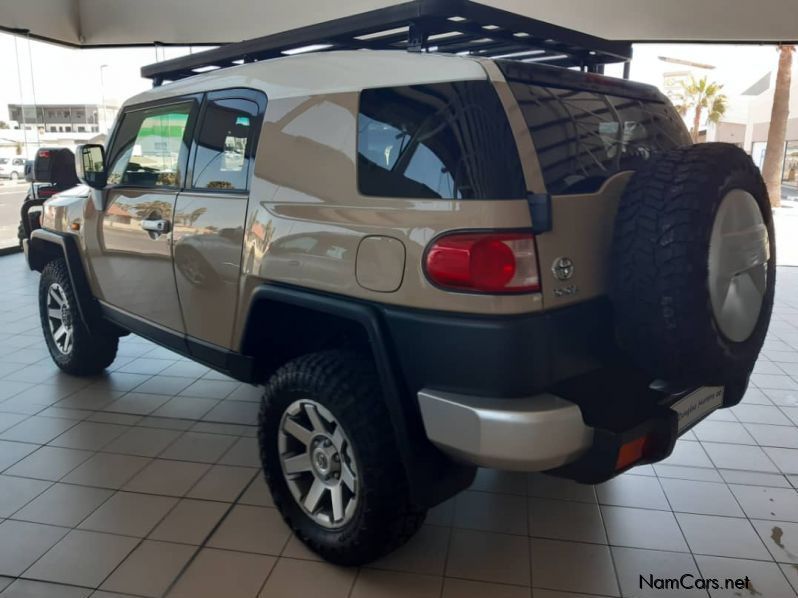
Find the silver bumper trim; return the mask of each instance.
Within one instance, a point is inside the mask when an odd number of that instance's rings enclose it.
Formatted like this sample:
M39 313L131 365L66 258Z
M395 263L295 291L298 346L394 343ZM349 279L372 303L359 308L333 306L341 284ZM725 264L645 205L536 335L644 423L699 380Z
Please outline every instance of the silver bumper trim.
M507 470L540 471L553 468L573 461L592 445L593 429L584 423L580 408L575 404L552 394L544 393L532 397L512 399L500 399L477 397L424 389L417 394L426 435L438 448L456 459L481 466Z

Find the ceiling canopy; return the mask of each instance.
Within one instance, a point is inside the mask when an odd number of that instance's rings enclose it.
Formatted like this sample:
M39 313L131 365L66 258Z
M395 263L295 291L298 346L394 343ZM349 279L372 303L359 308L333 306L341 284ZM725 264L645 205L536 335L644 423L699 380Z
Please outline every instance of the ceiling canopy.
M347 0L343 2L315 0L166 0L39 0L32 2L0 0L0 28L10 31L29 31L32 37L80 47L143 45L158 43L173 45L215 45L255 38L330 20L405 3L400 0ZM767 42L792 42L798 40L798 11L793 0L479 0L484 4L610 40L633 41Z

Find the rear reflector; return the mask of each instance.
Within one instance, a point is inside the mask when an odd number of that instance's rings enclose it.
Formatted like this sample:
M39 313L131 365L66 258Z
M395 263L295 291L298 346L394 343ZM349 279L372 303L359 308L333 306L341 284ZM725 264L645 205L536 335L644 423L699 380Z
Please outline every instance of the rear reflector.
M448 289L491 293L532 292L540 290L536 251L534 237L531 233L456 233L437 238L426 251L425 270L428 277L433 283Z

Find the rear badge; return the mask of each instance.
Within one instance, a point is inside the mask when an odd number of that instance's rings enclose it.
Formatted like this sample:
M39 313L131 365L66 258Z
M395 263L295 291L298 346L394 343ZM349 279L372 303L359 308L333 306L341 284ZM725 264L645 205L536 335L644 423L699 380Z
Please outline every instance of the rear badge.
M678 434L682 433L704 418L716 409L722 406L723 399L724 387L700 387L674 403L671 407L678 415Z
M552 272L557 279L563 281L568 280L573 276L574 270L574 265L572 260L567 257L559 257L554 262L552 266Z

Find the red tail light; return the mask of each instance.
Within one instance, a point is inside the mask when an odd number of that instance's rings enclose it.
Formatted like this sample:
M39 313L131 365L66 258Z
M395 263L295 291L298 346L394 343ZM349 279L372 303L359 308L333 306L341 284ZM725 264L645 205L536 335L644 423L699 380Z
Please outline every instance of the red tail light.
M426 274L433 283L449 289L490 293L531 292L540 290L534 235L530 233L455 233L437 238L427 250L425 262Z

